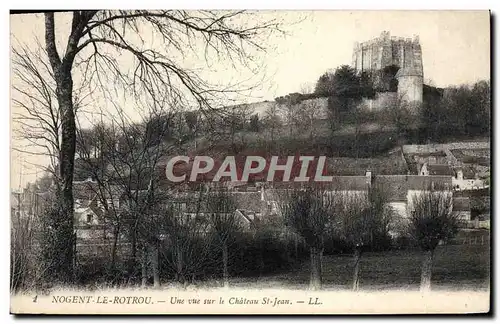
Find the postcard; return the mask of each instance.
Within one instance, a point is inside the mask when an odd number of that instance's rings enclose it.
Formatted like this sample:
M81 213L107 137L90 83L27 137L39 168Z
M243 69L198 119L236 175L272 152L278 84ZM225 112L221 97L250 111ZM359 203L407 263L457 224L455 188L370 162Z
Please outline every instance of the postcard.
M490 11L382 11L312 10L308 11L134 10L97 10L57 12L10 12L11 54L10 313L15 314L473 314L490 312L491 120Z

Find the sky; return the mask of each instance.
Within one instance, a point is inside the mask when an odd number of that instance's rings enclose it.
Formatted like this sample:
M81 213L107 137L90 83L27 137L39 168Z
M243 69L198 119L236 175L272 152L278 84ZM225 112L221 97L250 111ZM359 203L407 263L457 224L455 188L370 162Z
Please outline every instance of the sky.
M318 77L326 71L345 64L351 64L354 43L366 41L379 36L382 31L389 31L392 36L410 38L418 34L422 50L424 79L434 85L440 87L469 83L490 78L490 20L489 11L309 11L266 11L261 13L264 20L274 15L283 22L287 36L270 38L265 46L269 48L268 52L258 56L265 69L266 80L244 100L248 102L266 100L272 100L276 97L293 92L299 92L304 85L313 87ZM11 16L11 40L34 46L35 37L43 40L44 27L43 16L39 15ZM20 183L24 186L28 182L32 181L42 173L31 167L29 161L36 157L20 155L16 152L11 152L11 188L18 188ZM215 65L206 75L207 79L219 80L247 78L240 70L236 72L223 62ZM69 26L68 14L56 14L56 34L61 44L65 43ZM11 140L11 146L17 146L17 141ZM11 128L16 128L15 124L11 122ZM29 163L19 163L25 160Z

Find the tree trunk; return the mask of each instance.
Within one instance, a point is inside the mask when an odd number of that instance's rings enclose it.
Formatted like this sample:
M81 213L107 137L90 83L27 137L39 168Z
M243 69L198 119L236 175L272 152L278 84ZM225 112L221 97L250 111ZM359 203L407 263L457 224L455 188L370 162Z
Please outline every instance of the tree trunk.
M154 288L160 288L159 266L159 254L158 247L159 246L155 245L152 250L152 263L151 261L154 283Z
M431 290L431 281L432 271L433 255L434 251L433 250L429 250L424 252L424 254L422 262L422 267L421 280L420 291L422 292L426 292Z
M356 247L355 249L354 256L354 265L353 284L353 288L352 286L353 291L358 291L359 289L359 276L360 268L361 252L360 248Z
M184 283L185 279L183 273L183 256L181 248L177 247L176 246L177 254L176 262L177 274L177 281L180 283Z
M120 227L118 226L116 226L113 235L113 242L111 256L112 257L111 264L111 269L115 269L116 260L117 250L117 246L120 229Z
M264 258L263 251L262 241L260 239L259 244L259 276L262 276L264 268L265 268Z
M62 215L65 221L61 225L61 232L57 235L64 240L68 239L72 243L73 236L69 234L73 232L74 219L73 214L74 210L73 201L73 189L72 191L75 152L76 134L76 127L72 99L72 85L71 74L60 72L58 75L58 85L56 90L61 119L61 147L59 161L60 186L61 190L60 199ZM60 275L68 282L72 281L73 273L73 269L72 265L73 255L72 244L64 244L62 254L65 256Z
M317 290L321 289L322 280L321 275L321 253L318 248L312 247L310 249L311 269L310 284L310 288L313 290Z
M137 237L136 232L134 228L132 228L131 231L131 247L129 263L129 272L132 276L133 273L135 276L135 271L137 252Z
M224 287L229 287L229 282L228 263L228 249L227 244L228 243L224 242L222 248L223 268L223 279Z
M141 262L141 285L143 288L146 287L147 283L147 249L145 248L142 249Z
M298 261L298 240L297 235L294 235L294 246L295 250L294 253L295 251L294 257L295 255L295 261Z
M45 13L45 34L46 50L54 76L56 83L56 94L61 122L61 142L59 154L58 183L60 212L61 220L60 224L56 229L56 235L59 241L64 243L57 247L58 251L58 265L54 274L55 278L62 282L68 283L74 281L74 269L73 265L74 253L73 249L75 237L74 236L74 208L72 184L73 185L74 162L76 146L76 127L72 96L73 90L73 84L71 72L72 58L61 60L57 51L55 36L54 13ZM68 42L68 47L71 51L71 45L75 42Z

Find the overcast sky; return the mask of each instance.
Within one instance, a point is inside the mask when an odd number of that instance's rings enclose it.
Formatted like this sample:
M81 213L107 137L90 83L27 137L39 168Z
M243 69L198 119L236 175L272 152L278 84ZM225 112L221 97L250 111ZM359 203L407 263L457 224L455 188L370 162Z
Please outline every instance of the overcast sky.
M419 36L422 49L424 76L425 80L432 80L433 85L441 87L466 83L472 83L478 80L490 78L490 28L489 11L353 11L317 11L305 13L298 11L277 11L275 15L280 15L285 24L295 22L302 18L307 18L297 24L284 26L289 35L275 40L271 45L271 49L262 59L267 69L266 74L271 77L254 92L248 101L272 100L278 96L300 91L302 84L313 85L320 75L326 71L344 64L351 64L353 46L356 41L362 42L379 36L382 30L389 31L392 36L407 37ZM43 40L43 15L11 16L11 34L22 43L32 44L35 36ZM20 176L19 157L17 153L12 152L11 187L18 188ZM225 66L216 70L217 75L211 76L217 79L229 78L234 79L239 76ZM23 168L22 185L34 179L36 173L34 169ZM66 36L61 32L69 29L64 17L60 17L57 31L63 40ZM270 13L266 12L268 18Z

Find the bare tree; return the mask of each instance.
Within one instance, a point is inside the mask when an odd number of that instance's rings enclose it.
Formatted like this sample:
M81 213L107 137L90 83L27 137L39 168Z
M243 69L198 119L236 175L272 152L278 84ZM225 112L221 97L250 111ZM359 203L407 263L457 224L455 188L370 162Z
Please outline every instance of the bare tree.
M78 163L82 171L94 179L97 185L94 190L104 210L106 225L113 229L113 238L111 270L115 265L118 241L122 233L126 235L130 244L129 274L133 275L136 271L138 263L142 268L143 283L147 280L146 264L151 262L156 288L159 284L159 270L158 249L165 232L160 232L158 224L165 217L163 205L169 202L167 192L171 187L162 180L163 169L159 166L161 159L175 151L182 142L189 140L177 131L178 123L174 122L174 118L179 115L178 109L167 105L146 107L142 122L133 122L121 111L110 125L98 124L89 130L78 129L77 143ZM138 251L142 254L137 256Z
M279 115L278 106L278 104L274 102L269 108L265 111L263 121L265 127L269 130L270 134L270 136L271 144L274 145L276 135L278 133L282 123L281 124L281 119Z
M310 83L306 82L305 82L300 85L300 93L306 95L314 93L314 85Z
M178 58L203 53L207 63L215 59L227 59L232 63L241 62L246 67L253 69L250 51L264 51L263 40L279 28L279 21L244 20L251 14L239 11L186 11L164 10L104 11L73 11L64 53L57 49L56 25L53 12L45 12L45 49L54 83L49 88L57 102L57 110L60 121L58 130L60 192L61 211L65 214L62 232L73 228L73 176L76 145L75 88L86 84L104 93L110 90L109 84L119 85L125 93L132 93L134 98L140 101L146 97L156 103L159 97L167 97L194 103L205 112L210 110L224 93L229 93L242 89L236 84L221 87L209 84L196 72L184 67ZM156 47L145 47L144 30L150 30L155 40L161 43ZM70 265L59 278L64 281L71 280L73 270ZM73 257L69 247L66 252L68 266ZM132 65L117 59L120 55L129 59ZM25 99L30 100L30 94L25 94Z
M239 105L228 108L226 112L222 116L220 120L220 129L225 131L225 137L230 139L230 146L234 154L238 154L240 152L244 149L246 145L245 140L245 127L249 120L252 113L247 105L243 104L244 105Z
M194 145L194 149L196 152L197 146L197 138L201 129L202 123L201 117L199 112L195 111L186 111L184 115L185 120L188 127L193 137Z
M297 114L297 118L295 119L295 123L298 128L307 131L308 129L310 139L313 139L315 132L315 128L314 123L319 117L321 113L321 107L315 98L314 99L306 100L301 102L299 106Z
M40 262L40 258L33 252L39 250L39 244L36 244L36 236L40 228L38 216L33 213L23 211L23 195L26 193L18 193L18 206L11 206L14 212L11 216L10 243L10 288L12 292L24 289L29 291L39 285L46 269L44 263Z
M403 99L403 95L399 94L389 102L384 113L387 117L387 121L388 125L392 125L395 127L396 131L399 136L406 136L407 132L413 127L415 127L415 123L417 122L417 118L415 118L415 114L411 109L410 105Z
M287 126L288 130L288 137L292 138L296 124L299 114L299 108L297 104L293 102L290 98L285 98L280 104L279 102L277 106L280 118L283 120L283 124Z
M296 233L302 237L307 245L310 249L310 258L311 262L310 275L310 287L315 290L321 289L322 281L322 258L324 246L324 240L329 231L329 225L334 216L333 211L335 194L316 184L316 186L308 186L302 189L297 187L292 189L288 189L283 192L279 202L279 208L287 226L293 229Z
M206 204L206 208L211 229L216 237L221 248L222 254L223 269L222 270L224 286L229 287L229 273L228 269L229 251L229 246L234 237L241 229L241 225L235 213L236 211L236 204L230 193L221 185L215 185L205 197Z
M413 238L424 253L422 262L421 283L420 287L421 291L430 291L431 285L432 267L434 252L439 243L453 237L457 233L460 223L458 215L452 211L452 193L448 191L437 190L436 189L423 191L413 197L409 211L410 217L408 225L408 232L411 238Z
M352 289L356 291L359 290L359 285L360 263L363 249L370 245L374 245L375 239L383 237L388 235L392 212L391 208L387 204L387 199L382 189L377 187L371 187L367 193L353 194L342 193L336 201L336 211L341 220L340 235L354 250L354 261L353 282Z
M171 258L166 257L164 262L175 274L176 280L180 283L186 285L190 280L194 282L196 276L204 271L204 267L208 264L212 264L210 259L213 245L213 240L214 236L210 235L210 220L206 217L205 194L205 186L201 185L193 192L179 193L171 197L167 208L169 212L165 213L165 217L156 224L162 232L168 234L167 247L171 253Z

